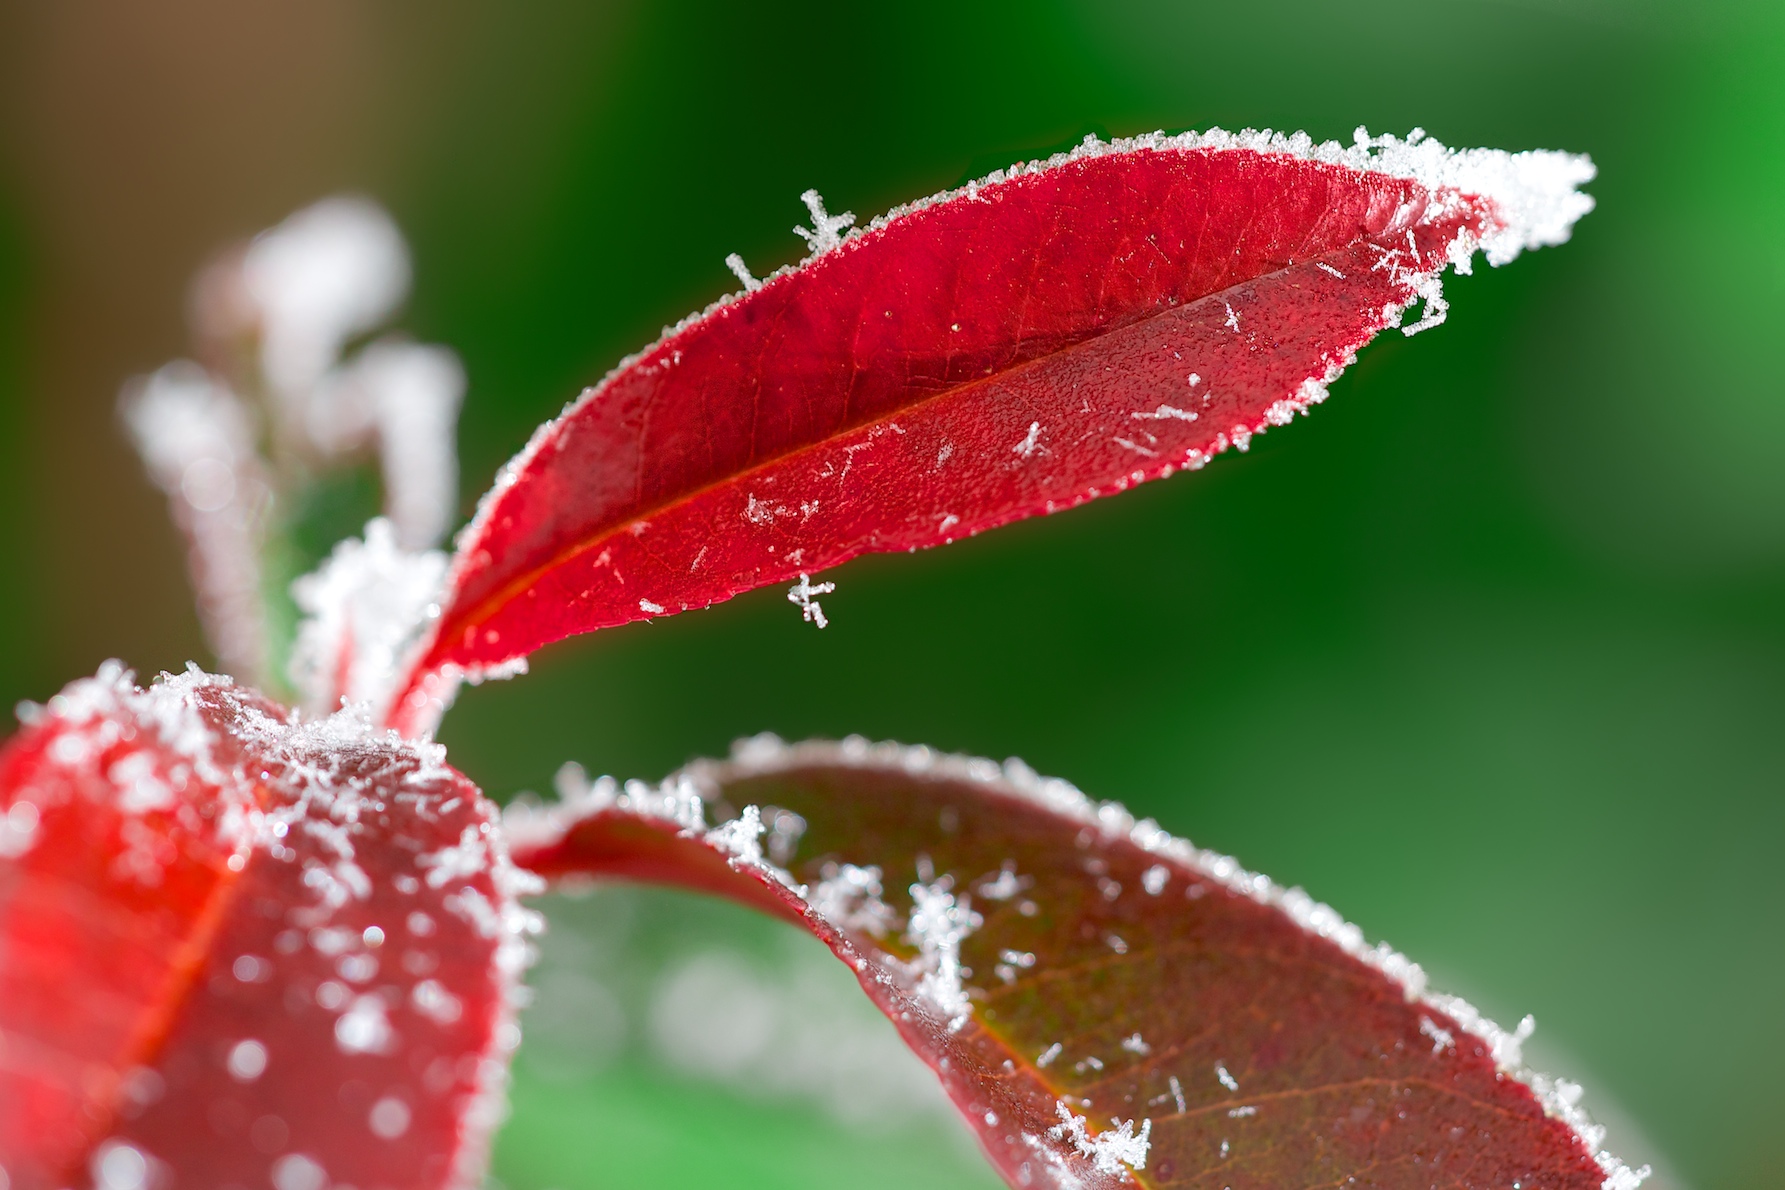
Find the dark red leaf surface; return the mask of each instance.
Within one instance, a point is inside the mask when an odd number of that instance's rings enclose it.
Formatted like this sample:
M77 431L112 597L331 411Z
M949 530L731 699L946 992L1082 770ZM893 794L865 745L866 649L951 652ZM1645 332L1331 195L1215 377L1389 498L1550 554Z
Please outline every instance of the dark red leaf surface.
M829 944L943 1082L996 1166L1013 1186L1162 1186L1241 1190L1305 1186L1578 1190L1634 1186L1639 1176L1595 1148L1599 1135L1573 1105L1577 1092L1522 1070L1518 1042L1460 1001L1427 993L1419 969L1386 948L1372 949L1330 909L1189 845L1025 769L855 741L790 748L766 738L744 744L729 764L699 763L656 788L600 782L561 806L512 821L515 861L547 877L618 876L713 890L800 922ZM704 808L730 822L706 831Z
M496 670L566 635L710 604L756 586L833 566L861 552L924 548L1192 467L1307 408L1362 346L1423 295L1429 321L1443 312L1435 278L1485 241L1496 263L1533 244L1558 241L1590 201L1572 191L1592 166L1558 154L1452 154L1431 142L1387 145L1384 157L1283 137L1213 134L1099 145L911 206L840 242L818 235L812 259L689 321L622 366L541 432L498 482L462 542L435 634L400 690L393 720L407 731L428 727L456 674Z
M344 715L298 725L281 709L221 679L190 673L142 692L114 665L58 695L0 754L0 1183L22 1190L92 1185L108 1190L231 1186L261 1190L437 1187L477 1183L515 1033L509 1001L528 926L488 803L429 746L410 745Z

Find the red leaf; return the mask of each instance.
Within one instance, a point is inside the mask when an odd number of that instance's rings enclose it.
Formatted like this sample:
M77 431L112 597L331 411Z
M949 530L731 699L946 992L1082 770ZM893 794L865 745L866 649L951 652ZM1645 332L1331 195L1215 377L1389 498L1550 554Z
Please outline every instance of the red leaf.
M1448 262L1465 267L1478 243L1497 264L1526 247L1559 242L1592 201L1572 188L1592 175L1591 163L1559 154L1455 153L1434 142L1361 141L1354 150L1265 134L1214 134L1099 144L903 208L841 243L814 201L813 257L689 320L619 368L541 432L504 472L462 541L435 634L409 676L392 719L409 731L428 726L457 676L497 670L566 635L699 606L872 551L924 548L1192 467L1315 404L1357 350L1423 295L1427 326L1443 315L1436 278Z
M478 1178L514 1038L510 994L526 950L515 884L488 802L429 745L411 745L344 715L301 724L255 694L195 672L138 691L115 663L56 697L0 755L0 1104L0 1165L14 1190L93 1184L108 1190L229 1186L315 1190L332 1183L389 1188L464 1185Z
M1007 766L858 741L787 748L769 737L744 744L729 764L699 763L654 789L604 780L563 806L512 820L515 861L545 876L625 876L717 891L796 920L829 944L942 1081L995 1165L1013 1186L1289 1186L1630 1188L1643 1176L1596 1149L1599 1135L1574 1104L1577 1091L1522 1068L1519 1043L1461 1001L1427 992L1419 968L1383 946L1373 949L1329 908L1179 840L1011 761ZM734 815L727 825L705 831L702 802Z

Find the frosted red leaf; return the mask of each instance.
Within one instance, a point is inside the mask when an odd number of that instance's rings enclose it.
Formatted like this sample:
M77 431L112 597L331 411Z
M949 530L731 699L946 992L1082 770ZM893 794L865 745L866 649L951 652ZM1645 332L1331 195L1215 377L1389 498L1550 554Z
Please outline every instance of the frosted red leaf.
M391 720L410 733L431 727L458 676L500 672L542 645L575 633L711 604L748 589L830 567L863 552L928 547L1194 467L1307 409L1364 344L1423 298L1422 327L1443 318L1438 276L1448 264L1465 271L1477 247L1499 264L1525 248L1561 241L1592 202L1574 188L1593 175L1587 160L1558 153L1453 152L1429 140L1365 139L1350 148L1264 133L1157 136L1085 147L903 208L846 237L813 197L812 257L691 318L618 368L541 431L501 475L460 544L439 619L397 690Z
M1323 1185L1423 1189L1522 1185L1558 1190L1631 1190L1644 1176L1598 1148L1603 1135L1578 1108L1578 1088L1528 1071L1519 1054L1526 1028L1507 1034L1462 1001L1430 992L1418 967L1386 947L1372 947L1331 909L1189 844L1025 768L858 741L787 747L768 737L744 743L727 764L700 762L657 787L580 782L561 806L510 813L515 861L548 878L626 877L715 891L798 922L827 943L940 1078L994 1165L1014 1187L1267 1187Z
M27 716L27 726L0 754L0 1131L0 1183L22 1190L88 1185L114 1190L191 1186L317 1190L326 1185L423 1189L476 1183L500 1104L508 1051L517 1040L510 1002L531 921L513 898L530 879L510 868L489 803L430 746L410 744L345 714L306 723L226 679L190 673L139 691L114 663Z

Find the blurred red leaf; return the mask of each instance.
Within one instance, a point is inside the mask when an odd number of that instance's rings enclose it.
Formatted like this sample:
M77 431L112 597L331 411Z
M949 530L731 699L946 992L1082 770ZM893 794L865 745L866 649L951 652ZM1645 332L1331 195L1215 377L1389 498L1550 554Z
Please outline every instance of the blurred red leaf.
M459 1184L478 1177L515 1036L509 996L524 953L526 920L488 802L429 745L412 745L345 715L306 723L225 679L190 673L142 691L114 664L54 698L0 754L0 1132L0 1185L35 1190L90 1184L109 1190L229 1186L313 1190L332 1184L415 1189Z
M1530 245L1558 242L1592 202L1572 189L1593 167L1563 154L1453 153L1432 142L1316 146L1305 138L1214 134L1097 145L904 208L845 240L814 198L813 258L685 322L590 390L507 467L462 541L433 638L400 688L392 720L411 733L430 725L456 673L498 671L542 645L578 632L702 606L868 552L927 547L1193 467L1315 403L1357 350L1422 296L1427 324L1443 314L1436 276L1483 244L1496 264Z
M553 809L516 815L511 824L515 861L549 878L623 876L715 891L797 921L829 944L941 1080L998 1169L1013 1186L1193 1186L1242 1190L1307 1185L1397 1188L1542 1186L1549 1190L1634 1186L1641 1177L1594 1148L1599 1135L1574 1105L1575 1092L1522 1069L1519 1043L1459 1000L1426 993L1420 969L1384 947L1367 949L1359 932L1323 905L1173 838L1111 804L1094 805L1064 782L1039 780L1027 768L854 742L786 747L768 739L745 743L729 764L699 763L656 788L600 782ZM702 807L716 805L728 824L706 831Z

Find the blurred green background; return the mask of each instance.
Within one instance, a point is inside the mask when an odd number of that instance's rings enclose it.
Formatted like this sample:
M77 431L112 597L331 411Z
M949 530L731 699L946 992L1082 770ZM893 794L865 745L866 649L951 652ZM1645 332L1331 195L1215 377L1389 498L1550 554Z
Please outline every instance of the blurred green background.
M466 505L534 425L664 325L734 286L722 257L739 250L759 275L798 255L803 188L864 216L956 182L971 165L1104 130L1263 125L1333 137L1422 126L1449 143L1586 150L1599 162L1598 203L1570 245L1450 283L1451 322L1437 332L1373 345L1314 415L1199 473L922 556L863 559L835 571L828 632L803 624L777 591L550 649L527 679L468 691L442 731L456 763L498 796L545 786L560 761L650 778L749 731L893 737L1032 763L1324 898L1502 1021L1537 1014L1536 1061L1581 1079L1633 1152L1703 1190L1785 1184L1785 796L1785 390L1776 356L1785 288L1785 9L1775 4L1567 0L909 3L244 4L213 0L136 7L12 4L0 11L0 699L41 698L114 654L149 673L205 656L161 503L128 455L111 413L118 382L183 352L186 279L207 253L330 191L358 188L388 203L413 241L418 277L406 328L461 351L472 382L461 433ZM737 1090L775 1081L747 1063L728 1080L675 1066L641 1012L705 953L767 985L811 968L812 953L778 928L673 895L614 890L554 904L534 1040L526 1047L496 1173L512 1187L991 1185L951 1123L920 1107L863 1131L821 1089ZM811 987L762 1002L831 1004L843 973L813 970Z

